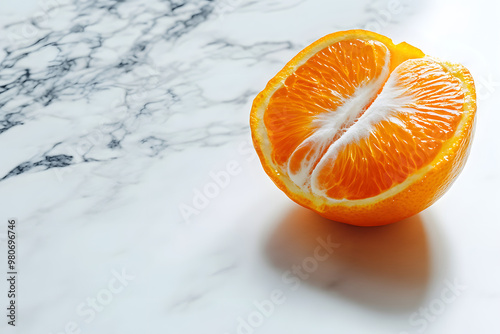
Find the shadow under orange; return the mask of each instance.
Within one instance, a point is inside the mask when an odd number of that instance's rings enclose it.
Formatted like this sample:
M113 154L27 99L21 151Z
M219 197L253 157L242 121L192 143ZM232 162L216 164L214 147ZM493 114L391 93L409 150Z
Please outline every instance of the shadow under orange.
M396 223L377 227L359 227L331 221L305 208L299 207L288 214L271 236L267 243L266 254L273 265L283 270L290 270L293 265L301 265L305 259L312 256L319 245L318 238L325 240L329 239L339 245L328 258L318 262L317 269L307 273L307 278L302 281L366 306L388 311L402 311L413 309L419 305L424 297L429 279L430 265L429 248L425 231L420 214Z

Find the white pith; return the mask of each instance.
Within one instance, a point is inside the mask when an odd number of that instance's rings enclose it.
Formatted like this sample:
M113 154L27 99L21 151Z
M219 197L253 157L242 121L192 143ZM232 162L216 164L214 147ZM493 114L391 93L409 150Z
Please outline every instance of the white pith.
M349 143L357 142L369 136L374 125L384 120L399 124L399 119L393 116L397 112L410 112L414 110L409 106L416 100L397 85L397 75L395 70L389 77L390 57L390 51L381 43L375 42L384 48L386 52L382 69L378 77L358 87L353 95L340 106L334 110L318 115L312 122L315 132L303 141L294 151L288 160L287 171L290 178L301 189L307 188L316 195L327 197L326 190L321 187L318 176L319 172L328 164L334 161L339 152ZM301 149L309 146L319 148L301 160L301 168L294 172L290 166L290 162ZM373 102L356 121L360 111L372 101ZM341 131L345 131L335 142L331 143L333 139ZM346 129L340 128L345 124L353 124ZM382 91L377 97L377 93L383 85ZM328 147L323 156L318 156Z
M390 51L385 47L386 54L382 69L378 77L357 87L353 95L347 99L336 109L317 115L312 123L316 131L298 146L291 155L288 161L287 172L292 182L302 189L307 189L314 194L328 198L327 189L319 176L325 168L333 165L339 153L349 144L358 143L363 139L368 138L376 125L383 121L387 121L404 128L403 122L398 118L396 114L410 114L418 112L414 107L421 98L418 91L411 92L398 83L399 73L398 68L389 75ZM296 154L299 154L300 168L292 171L291 164ZM427 88L442 85L441 80L431 80L426 83ZM420 109L428 109L427 114L433 114L430 110L454 111L446 108L430 108L420 105ZM297 152L308 147L315 147L304 158ZM360 117L359 114L370 102L372 102ZM439 93L442 87L435 87L435 93ZM349 124L346 128L342 128L345 124ZM335 136L339 137L333 142ZM439 116L436 112L434 115Z
M318 195L327 196L325 191L318 181L319 172L329 163L335 160L339 152L349 143L355 143L365 138L369 137L374 126L384 120L404 126L399 119L395 117L396 113L410 113L415 111L411 106L416 99L397 85L397 76L394 71L385 84L381 92L358 120L338 139L329 147L312 172L310 178L310 183L311 191ZM375 88L375 94L381 85Z

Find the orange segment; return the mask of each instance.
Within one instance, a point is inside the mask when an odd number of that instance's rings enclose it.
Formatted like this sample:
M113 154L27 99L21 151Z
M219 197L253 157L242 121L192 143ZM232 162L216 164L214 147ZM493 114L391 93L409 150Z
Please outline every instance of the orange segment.
M426 56L419 50L405 43L394 45L387 37L361 30L353 30L329 35L311 45L296 56L267 86L254 101L251 116L251 125L254 144L265 170L277 185L293 200L331 219L358 225L378 225L393 222L415 214L431 204L449 187L465 163L476 111L473 79L463 66L444 62Z
M380 76L384 65L389 62L387 46L379 42L354 39L339 42L322 50L314 55L285 80L284 85L273 94L264 117L264 121L268 130L268 134L274 146L273 157L277 164L284 164L288 159L290 155L305 139L313 134L316 129L313 123L314 116L331 111L336 109L352 96L359 87L367 84L374 79ZM349 126L350 120L346 120L345 128ZM389 73L384 73L383 82L387 77ZM324 153L321 149L314 156ZM305 150L301 150L303 155L307 155ZM300 160L303 156L295 157Z

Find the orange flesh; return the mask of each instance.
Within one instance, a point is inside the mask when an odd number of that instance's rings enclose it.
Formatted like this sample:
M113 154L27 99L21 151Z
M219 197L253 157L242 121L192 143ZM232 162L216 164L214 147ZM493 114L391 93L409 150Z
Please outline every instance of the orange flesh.
M315 145L314 142L299 146L322 127L315 121L322 115L332 115L362 87L381 75L388 50L383 45L360 39L351 39L338 42L315 54L286 79L284 85L275 92L268 103L264 117L264 121L272 148L271 156L275 164L294 173L300 170L302 161L312 159L316 177L314 181L323 193L333 199L344 199L353 200L373 197L404 181L416 171L430 163L440 151L444 143L453 136L463 116L464 96L460 80L450 74L438 63L430 59L419 59L403 63L390 74L394 79L398 94L407 98L403 105L395 105L390 113L391 117L373 124L368 135L341 146L337 154L327 157L328 149L351 128L378 98L383 98L388 78L384 79L374 96L358 109L351 111L356 114L340 126L338 131L330 136L325 145ZM396 66L392 59L391 70Z

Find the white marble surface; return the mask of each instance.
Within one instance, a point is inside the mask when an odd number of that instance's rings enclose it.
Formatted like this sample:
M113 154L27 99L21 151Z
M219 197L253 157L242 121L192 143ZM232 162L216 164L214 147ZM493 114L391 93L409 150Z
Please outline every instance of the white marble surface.
M404 333L499 333L500 294L499 143L498 134L500 94L500 22L497 17L500 5L493 1L345 1L153 0L141 1L83 0L23 0L0 2L0 209L1 269L6 272L6 237L8 217L18 219L18 320L13 329L2 316L0 332L30 334L82 333L109 334L148 333L203 334ZM432 207L408 221L381 228L363 229L327 222L290 201L265 175L249 144L248 117L252 99L265 84L296 52L325 34L347 28L367 28L420 47L428 54L467 65L477 82L479 105L476 135L468 165L451 190ZM213 187L213 174L230 171L228 181ZM318 237L336 243L331 254L319 248ZM0 283L1 309L7 306L7 283ZM215 195L204 202L196 194L208 187ZM180 213L195 202L200 207L187 218ZM289 272L300 269L300 282Z

